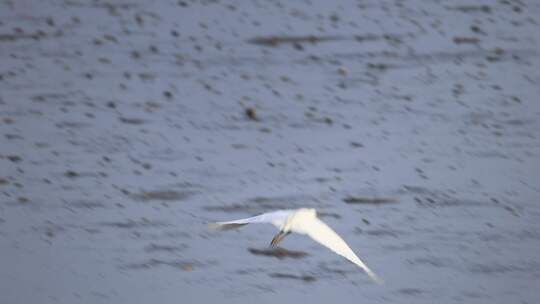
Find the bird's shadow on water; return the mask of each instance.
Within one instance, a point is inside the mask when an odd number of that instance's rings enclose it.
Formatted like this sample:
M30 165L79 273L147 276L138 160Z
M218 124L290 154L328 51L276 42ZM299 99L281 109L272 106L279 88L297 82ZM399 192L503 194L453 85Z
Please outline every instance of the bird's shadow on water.
M349 269L340 265L330 265L326 263L319 263L314 271L309 271L308 274L302 272L300 273L295 273L294 269L291 269L287 272L271 272L267 273L269 277L277 279L285 279L302 281L306 283L311 283L321 279L335 279L338 277L345 278L362 272L354 268ZM248 248L248 250L251 254L264 257L275 258L279 260L291 259L295 260L305 258L309 256L307 252L290 250L282 247L270 247L266 248Z
M248 248L248 251L253 255L269 257L274 257L281 260L282 259L289 258L298 259L303 258L309 255L308 253L301 251L296 251L290 250L280 247L269 247L261 249L255 248Z

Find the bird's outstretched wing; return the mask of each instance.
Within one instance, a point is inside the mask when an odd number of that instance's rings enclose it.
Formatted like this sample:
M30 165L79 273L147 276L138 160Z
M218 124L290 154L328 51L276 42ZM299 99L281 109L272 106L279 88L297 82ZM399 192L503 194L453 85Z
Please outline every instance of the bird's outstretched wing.
M337 254L342 256L360 267L376 282L380 284L384 281L380 278L363 263L346 243L336 232L318 218L315 217L302 224L301 231L298 232L307 234L313 239L331 250Z
M295 210L279 210L277 211L271 212L248 218L230 221L222 222L218 222L209 224L209 227L217 229L230 229L252 223L270 223L274 225L279 228L284 224L287 219Z

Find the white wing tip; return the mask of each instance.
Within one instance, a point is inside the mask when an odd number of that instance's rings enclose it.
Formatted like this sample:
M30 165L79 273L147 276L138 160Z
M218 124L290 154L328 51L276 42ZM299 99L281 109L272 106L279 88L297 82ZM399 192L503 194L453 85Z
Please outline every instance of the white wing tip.
M240 227L246 225L245 223L239 223L221 222L216 222L212 223L209 223L208 226L210 229L219 230L226 230L235 229Z
M372 280L376 282L377 284L381 285L385 283L383 279L376 275L375 273L372 272L368 273L368 274Z
M219 223L213 222L214 223L209 223L207 224L208 228L213 229L218 229L222 228L223 225Z
M364 264L361 261L358 265L360 266L371 279L378 284L384 284L384 280L381 278L370 269Z

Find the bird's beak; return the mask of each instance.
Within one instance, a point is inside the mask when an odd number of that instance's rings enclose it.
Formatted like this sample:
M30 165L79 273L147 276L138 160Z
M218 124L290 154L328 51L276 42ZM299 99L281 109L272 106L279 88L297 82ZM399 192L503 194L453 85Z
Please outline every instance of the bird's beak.
M289 232L279 231L279 233L275 235L271 242L271 246L274 247L276 247L279 242L286 236L291 232Z

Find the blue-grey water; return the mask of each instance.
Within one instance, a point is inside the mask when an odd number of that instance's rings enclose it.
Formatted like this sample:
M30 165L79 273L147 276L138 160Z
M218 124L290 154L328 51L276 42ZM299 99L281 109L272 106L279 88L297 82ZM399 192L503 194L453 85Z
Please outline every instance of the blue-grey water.
M276 1L14 0L0 2L0 303L333 303L536 303L540 301L540 101L540 3L536 1ZM276 229L262 225L221 232L207 229L208 222L246 217L267 211L307 206L317 208L323 220L333 227L387 284L377 285L355 266L304 236L288 236L281 248L301 253L295 255L263 255Z

